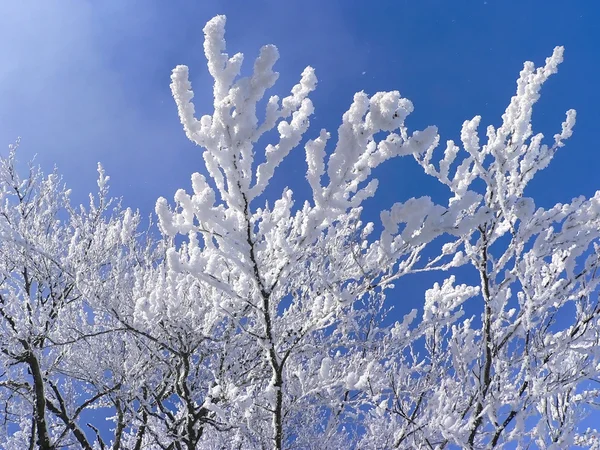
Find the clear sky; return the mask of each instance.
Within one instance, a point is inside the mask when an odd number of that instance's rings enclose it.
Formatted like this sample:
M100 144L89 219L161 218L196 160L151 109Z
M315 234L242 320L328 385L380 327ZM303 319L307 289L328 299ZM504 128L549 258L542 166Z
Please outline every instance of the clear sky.
M515 90L515 81L525 59L540 65L556 45L566 46L565 61L544 88L534 114L534 128L550 137L559 130L566 110L574 107L578 113L575 133L548 168L531 183L528 193L543 207L583 194L589 197L599 187L600 151L596 140L600 122L600 50L600 7L595 1L521 0L405 0L379 1L327 0L281 1L86 0L20 1L3 1L0 7L0 144L4 155L8 144L22 136L20 160L28 160L33 154L46 171L56 164L79 202L95 187L96 162L102 162L111 178L112 192L128 205L150 214L159 195L170 199L178 187L189 189L190 173L203 170L201 151L185 138L169 88L171 69L180 63L190 66L198 114L211 113L211 86L202 52L202 27L215 14L227 14L228 52L244 51L247 63L256 56L260 45L274 43L282 53L277 68L282 75L274 92L285 95L306 65L314 66L320 83L312 98L317 110L308 137L316 137L323 126L334 133L355 92L364 89L368 93L396 89L413 101L416 110L407 123L415 129L437 124L443 141L459 138L462 121L482 114L482 127L496 125ZM442 199L446 191L422 173L415 162L405 157L375 172L381 182L377 199L367 203L367 216L376 220L375 212L412 196L427 195ZM306 194L304 152L300 147L277 171L275 191L289 184L300 198ZM422 291L431 280L402 292L422 303Z
M600 7L591 1L545 1L501 0L461 1L282 1L227 1L88 0L24 1L3 2L0 13L0 143L7 145L21 135L21 161L37 153L37 161L48 171L56 164L79 201L85 201L87 193L95 188L96 162L101 161L111 176L112 193L145 215L152 212L157 196L171 198L178 187L189 189L190 173L203 170L202 152L185 138L169 88L171 69L180 63L190 66L198 114L211 112L212 90L202 51L202 26L215 14L226 14L228 50L245 52L248 69L262 44L275 43L282 53L277 68L282 74L274 93L286 94L307 64L315 67L320 84L312 97L316 111L309 137L316 137L323 126L334 133L356 90L375 91L396 89L413 101L416 110L407 123L416 130L431 124L438 125L442 141L459 138L462 121L482 114L482 131L489 123L496 125L515 88L515 81L525 59L540 65L556 45L566 46L565 61L544 88L534 114L534 128L550 137L559 130L566 110L574 107L578 112L575 133L548 168L531 183L528 192L543 207L583 194L589 197L599 186L600 153L595 137L600 121L600 87L597 82L600 65L600 26ZM427 176L409 157L385 165L375 173L382 183L376 199L366 203L367 218L378 221L374 213L413 196L430 195L443 201L446 189ZM272 194L278 194L285 185L290 185L300 199L306 195L304 151L299 147L278 170ZM422 302L422 290L431 283L428 277L402 291L415 302Z
M442 140L458 138L462 121L481 113L483 125L496 124L515 89L515 80L525 59L541 64L557 44L566 46L565 63L544 88L536 112L534 125L550 137L558 131L566 109L577 108L578 119L574 135L549 168L534 181L530 193L542 204L565 201L579 194L589 195L600 186L597 175L600 159L594 136L600 122L600 87L597 83L600 66L600 26L600 8L593 1L524 1L520 0L444 1L273 1L223 1L87 0L35 1L2 2L0 18L0 142L4 146L22 136L22 160L35 154L46 170L56 164L79 200L94 187L95 163L101 160L112 178L113 194L124 197L124 202L149 214L158 195L170 197L178 187L188 187L190 172L202 169L201 152L184 137L169 90L170 71L176 64L189 64L199 113L210 112L211 88L202 51L202 27L214 14L228 15L227 38L230 52L244 51L250 61L262 44L275 43L282 55L277 67L281 74L276 92L287 93L305 65L315 66L320 84L312 97L317 109L310 138L323 126L334 132L355 91L397 90L414 102L416 110L408 123L417 129L433 123L440 128ZM411 160L403 159L378 172L383 188L373 210L390 205L394 200L443 191L425 177ZM279 180L303 189L303 150L297 149L295 157L281 168Z

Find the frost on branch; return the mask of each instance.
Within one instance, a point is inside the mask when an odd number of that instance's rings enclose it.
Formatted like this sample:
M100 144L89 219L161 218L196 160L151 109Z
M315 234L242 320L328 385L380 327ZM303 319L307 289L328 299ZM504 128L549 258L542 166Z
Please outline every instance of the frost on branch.
M257 104L263 97L266 90L273 86L279 75L272 70L279 56L275 46L264 46L255 62L252 76L238 79L244 55L238 53L231 57L226 54L224 36L225 16L217 16L204 27L205 39L204 48L210 74L214 80L214 112L212 116L206 114L198 121L194 116L193 96L186 66L178 66L173 70L171 88L178 107L180 118L189 139L205 148L204 155L207 171L215 182L221 196L229 205L243 210L244 204L262 193L273 175L275 169L290 151L298 145L309 124L309 118L314 109L308 95L315 89L317 81L312 68L307 67L302 74L300 82L293 87L291 94L281 100L276 96L270 97L266 106L265 119L259 126L257 115ZM265 151L266 161L254 169L254 145L260 137L276 127L279 134L279 142L274 145L268 145Z
M543 143L543 135L534 133L531 126L532 112L543 84L562 61L563 48L557 47L543 67L536 69L532 63L526 63L517 83L517 92L506 109L500 128L487 127L487 141L481 145L478 132L481 116L464 122L461 133L462 149L450 140L439 163L433 164L434 147L416 157L427 173L449 187L451 195L447 212L420 198L395 207L381 217L387 229L397 232L394 214L412 211L398 236L388 235L389 248L401 248L407 240L420 236L423 225L449 215L455 231L446 226L444 231L456 237L443 246L442 253L469 263L478 275L481 286L453 290L454 276L426 293L424 320L412 333L423 333L424 354L419 356L413 343L387 363L392 373L391 382L381 387L381 395L396 406L385 411L391 422L382 421L381 411L371 416L363 447L431 448L435 443L469 448L524 447L548 448L597 447L598 432L580 428L579 423L598 398L598 390L590 384L600 369L597 351L599 316L597 265L600 234L600 192L588 199L582 197L546 210L535 206L534 200L523 196L526 186L536 173L546 167L556 151L572 133L576 112L570 109L560 131L549 145ZM464 318L463 303L479 291L477 315Z
M457 166L452 177L449 171L460 150L453 141L448 141L444 154L437 170L431 161L435 149L431 148L417 159L427 173L431 174L450 187L457 198L463 196L476 178L481 178L489 185L497 183L499 189L493 192L492 202L498 202L503 208L510 208L517 199L522 196L525 187L538 171L546 167L553 157L556 150L564 145L564 141L571 136L576 116L575 110L567 110L566 119L559 134L554 135L554 143L550 146L542 143L543 135L533 133L531 123L533 107L539 98L542 85L551 75L556 73L558 66L563 60L563 47L556 47L551 57L547 58L545 66L535 69L532 62L526 62L517 82L517 91L502 117L502 125L497 129L490 125L486 131L487 142L482 146L477 132L482 117L478 116L464 122L461 133L463 148L467 155ZM488 189L488 196L492 194Z
M159 199L156 206L161 231L170 238L180 234L187 236L187 242L167 252L166 280L175 277L183 284L196 283L207 296L202 302L204 308L214 308L209 319L233 330L229 337L236 346L254 357L262 372L251 376L262 381L264 390L256 396L252 428L260 416L270 424L258 440L272 439L280 449L288 432L299 446L310 433L319 431L325 441L336 442L342 437L337 431L345 414L333 413L346 390L366 391L368 376L348 373L341 369L349 364L375 372L375 366L359 356L363 352L339 354L337 350L373 346L377 328L365 335L361 327L385 315L383 291L391 280L411 272L418 264L423 246L457 224L459 213L432 204L428 199L415 200L415 205L429 201L430 207L417 210L397 204L389 215L381 239L373 240L373 224L361 222L362 201L374 195L378 184L371 171L392 158L427 152L438 140L435 126L411 133L404 124L414 105L397 92L357 93L338 130L336 142L328 152L329 133L323 129L317 138L306 142L307 180L313 192L313 201L295 207L291 190L285 189L280 198L261 207L255 206L282 160L299 144L308 128L313 106L308 96L317 87L313 68L306 68L287 98L269 97L262 123L257 116L257 105L278 78L273 68L279 54L274 46L263 47L249 77L239 78L243 56L225 54L224 17L216 17L205 26L205 53L214 83L213 113L196 120L187 68L179 65L173 72L171 87L187 137L203 148L207 175L193 174L191 195L180 189L175 195L176 207L171 209L165 199ZM149 326L161 319L161 304L169 295L139 295L136 326ZM259 137L276 128L279 140L265 147L265 162L254 165ZM230 420L242 414L234 397L221 400L220 408ZM367 397L362 393L346 406L350 410L359 411ZM329 414L324 430L319 421L306 421L307 411L315 410L316 418ZM324 377L321 361L326 353L331 360L329 377ZM238 394L246 399L250 394L243 380L237 380ZM290 428L300 416L305 423L301 431ZM397 237L399 223L413 229ZM329 396L316 402L326 385ZM439 260L425 268L431 270L442 265ZM234 357L228 351L220 356L226 359ZM420 220L429 215L430 219L423 225Z
M99 164L98 193L90 196L90 205L75 207L70 203L70 192L55 171L46 177L37 167L30 165L28 175L22 178L17 170L16 147L12 147L7 158L0 157L0 401L0 447L8 449L36 448L50 449L68 446L91 449L90 439L83 430L81 416L96 408L113 408L126 398L137 368L130 372L124 363L125 340L119 337L113 321L107 318L107 307L125 302L129 270L143 259L143 253L137 251L139 214L124 209L108 197L108 178ZM120 425L126 420L122 415Z
M432 147L437 139L436 128L430 127L423 131L409 135L404 123L405 119L413 110L413 105L409 100L402 98L397 91L377 93L370 98L363 92L357 93L350 108L343 116L343 121L338 130L338 141L327 162L327 173L329 185L321 187L321 178L325 174L326 144L331 135L323 130L318 139L308 142L306 146L306 157L308 165L307 178L311 186L316 206L336 212L360 206L363 200L374 195L377 185L377 180L369 180L372 170L392 157L421 153ZM377 142L374 136L382 131L388 133L384 139ZM361 187L364 181L368 181L367 186Z

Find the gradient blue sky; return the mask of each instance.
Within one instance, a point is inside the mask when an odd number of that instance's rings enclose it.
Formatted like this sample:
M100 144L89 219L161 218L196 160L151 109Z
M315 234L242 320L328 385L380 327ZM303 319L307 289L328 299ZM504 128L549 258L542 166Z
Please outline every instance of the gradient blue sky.
M565 201L579 194L589 195L596 190L600 155L594 135L600 122L600 88L597 84L600 56L596 43L600 42L600 8L590 1L386 1L374 2L342 1L169 1L87 0L29 1L2 2L0 17L0 141L5 146L22 136L21 160L37 153L39 163L48 170L56 164L79 200L94 188L95 162L102 161L112 179L113 194L124 197L124 202L149 214L158 195L170 198L178 187L188 187L190 172L202 169L201 152L184 137L169 90L170 71L176 64L189 64L199 113L210 112L211 88L202 51L202 27L214 14L228 15L227 34L229 52L244 51L248 59L255 57L261 44L275 43L282 55L277 67L282 74L276 92L286 93L308 63L316 68L320 83L313 97L316 108L311 137L323 126L334 132L354 92L396 89L414 102L416 110L409 122L416 129L433 123L440 128L442 140L458 138L461 122L481 113L484 125L497 123L515 88L515 80L524 60L531 59L540 65L556 44L566 46L565 63L545 87L535 115L535 128L551 137L559 128L566 108L577 108L578 120L573 137L547 170L539 175L529 192L542 204ZM407 158L378 171L383 188L373 210L390 205L395 200L426 193L444 193ZM299 191L303 188L303 151L299 150L278 172Z
M557 44L566 46L565 62L545 86L534 116L534 128L550 137L559 130L566 110L573 107L579 111L574 135L547 169L539 174L527 191L543 207L583 194L589 196L600 187L597 176L600 160L596 134L600 123L600 89L598 85L600 28L600 8L590 1L520 1L512 0L444 1L440 0L363 2L355 1L226 1L84 0L34 1L3 1L0 13L0 143L7 145L21 135L21 161L37 153L37 161L48 171L56 164L71 188L75 201L86 201L87 193L96 188L96 161L101 161L111 177L112 194L123 197L124 204L150 214L159 195L171 199L178 187L189 189L191 172L204 170L200 149L189 142L182 131L169 87L171 69L180 63L190 66L198 114L211 112L212 89L202 52L202 27L215 14L226 14L229 53L245 52L249 65L262 44L273 43L280 48L280 80L274 92L284 95L296 83L303 68L310 63L316 70L320 84L312 97L317 111L308 137L315 137L323 126L334 133L355 92L397 89L416 105L408 124L415 129L436 124L443 140L459 138L461 122L481 113L483 126L496 124L515 89L515 81L525 59L541 64ZM430 195L440 200L446 199L446 189L429 177L409 158L403 158L376 170L381 183L377 198L366 203L367 218L378 221L376 212L413 196ZM289 184L300 199L306 196L304 151L298 147L278 170L272 194ZM413 300L399 308L422 303L422 291L431 284L431 277L415 278L402 293Z

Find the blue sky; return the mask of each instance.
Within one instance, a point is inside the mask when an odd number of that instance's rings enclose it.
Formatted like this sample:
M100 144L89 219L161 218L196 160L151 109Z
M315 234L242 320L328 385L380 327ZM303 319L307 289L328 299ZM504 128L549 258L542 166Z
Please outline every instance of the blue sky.
M184 136L169 88L171 69L180 63L190 66L198 114L211 112L212 90L202 51L202 27L215 14L227 14L228 52L244 51L248 67L262 44L276 43L282 56L276 68L282 73L274 93L287 94L306 65L313 65L319 78L318 89L312 96L316 111L308 137L316 137L323 126L334 133L356 90L375 91L396 89L414 102L415 112L407 121L414 130L437 124L442 140L459 139L461 122L481 113L483 130L489 123L496 125L515 90L515 81L525 59L541 64L557 44L566 46L565 63L544 87L534 115L534 129L550 136L559 131L566 110L573 107L579 111L574 135L549 166L530 184L528 193L543 207L583 194L589 197L599 186L600 151L596 147L595 135L600 121L600 89L597 84L600 56L595 43L600 42L600 8L591 2L491 0L450 2L438 0L361 2L357 1L242 1L69 0L38 2L4 2L0 16L0 143L7 145L21 135L21 161L37 153L37 161L48 171L56 164L71 188L75 201L86 201L87 193L95 189L96 161L101 161L111 177L112 194L123 197L124 204L150 214L159 195L171 199L177 188L189 188L190 173L203 170L201 151ZM447 197L446 189L429 177L409 158L402 158L375 171L381 182L377 198L366 204L366 218L378 221L378 211L413 196L430 195L442 201ZM300 147L279 167L271 194L279 194L284 185L290 185L300 199L306 195L304 151ZM415 277L407 284L400 310L422 303L422 291L431 285L431 277Z
M565 64L544 88L533 125L550 136L558 131L565 109L576 108L579 114L574 136L547 170L532 183L531 192L541 205L566 200L580 194L590 195L598 186L596 173L600 165L600 152L594 148L594 132L600 122L600 89L596 84L600 55L594 43L600 42L599 9L593 2L537 1L382 1L375 4L355 1L194 1L64 0L52 2L4 2L0 16L0 142L6 145L22 136L21 160L37 153L39 161L48 171L55 163L80 200L94 187L96 161L102 161L112 178L113 194L124 197L124 202L149 214L158 195L170 197L178 187L188 187L190 172L203 169L200 150L185 140L169 90L170 71L176 64L189 64L199 112L210 112L211 88L202 53L202 27L215 13L228 15L227 36L229 52L244 51L249 59L255 56L260 45L274 42L282 55L277 67L282 74L276 91L286 93L305 65L315 66L320 83L313 97L316 109L311 138L322 126L334 131L354 92L397 89L414 102L416 110L408 123L417 129L433 123L440 128L442 140L458 138L462 121L481 113L484 125L497 123L515 88L515 79L525 59L541 63L557 44L566 46ZM379 201L371 204L373 211L414 195L444 193L438 186L422 174L414 163L406 159L388 165L377 173L383 183ZM303 189L303 151L299 149L279 173L298 190Z

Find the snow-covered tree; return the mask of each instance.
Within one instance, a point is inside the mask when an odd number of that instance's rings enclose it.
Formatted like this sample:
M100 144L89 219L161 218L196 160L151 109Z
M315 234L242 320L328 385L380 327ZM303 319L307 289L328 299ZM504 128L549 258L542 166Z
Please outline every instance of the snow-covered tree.
M533 200L524 196L524 188L538 170L544 169L573 128L576 112L570 111L552 145L542 144L543 136L531 131L531 115L541 87L563 59L559 47L539 70L527 62L520 76L517 89L498 129L487 127L487 143L480 144L478 134L479 117L466 121L461 132L462 150L451 140L437 164L433 155L439 139L434 127L410 133L404 123L414 106L397 92L358 93L344 117L331 152L326 151L330 135L325 131L304 146L313 201L295 207L289 188L270 206L261 196L280 162L300 143L308 128L313 107L308 95L317 86L314 71L307 67L287 98L269 97L263 122L258 119L257 105L279 76L272 69L278 55L274 46L263 47L250 77L239 78L243 56L225 54L224 17L216 17L205 26L205 52L214 82L214 113L195 119L187 67L174 68L171 87L187 137L203 148L207 174L192 175L193 194L177 191L174 211L161 198L156 205L162 232L169 236L188 235L186 243L168 251L168 270L205 287L211 323L232 329L225 345L232 360L226 366L234 378L226 381L214 376L214 386L201 395L204 407L212 408L224 427L232 428L224 437L257 446L279 448L342 447L361 438L360 448L466 447L499 446L514 440L542 448L586 442L594 435L576 427L597 393L585 382L596 377L597 311L596 269L600 228L600 195L544 210L535 208ZM383 231L375 237L372 224L361 222L362 202L374 194L377 184L370 172L391 157L413 155L425 171L450 188L447 205L436 205L427 197L409 200L381 213ZM480 278L478 285L456 285L454 274L428 291L421 319L413 311L400 323L384 328L385 292L396 278L418 271L445 270L471 265ZM279 137L264 149L264 162L255 164L258 139L275 129ZM155 315L164 303L143 297L139 313ZM441 235L445 245L425 263L420 256L424 249L434 247ZM209 443L220 433L217 426L206 435ZM482 312L465 318L464 310ZM249 354L252 367L244 369ZM556 324L557 314L567 319Z
M543 134L534 134L531 127L532 108L539 97L540 88L562 61L563 48L557 47L544 66L536 69L532 63L526 63L517 82L517 91L506 110L499 128L487 127L485 144L479 142L478 129L481 117L465 121L461 133L462 148L448 140L443 157L437 164L433 163L433 148L416 158L426 172L448 186L452 196L450 204L466 196L472 197L471 224L458 237L444 245L444 253L461 255L461 260L479 275L477 286L455 286L453 275L426 292L422 319L418 329L423 332L423 345L417 348L412 344L402 349L394 349L383 365L389 382L382 381L379 390L385 401L373 416L365 434L363 448L444 448L452 444L463 448L526 448L557 449L577 447L598 448L597 431L580 428L580 423L597 401L599 322L598 282L597 267L600 261L600 191L588 199L581 197L548 209L536 208L534 200L523 195L525 187L537 172L547 166L557 150L571 134L575 119L575 110L568 111L560 133L555 134L551 145L543 144ZM475 313L466 318L447 320L462 309ZM449 170L462 152L453 175Z
M314 200L295 208L291 191L287 188L271 206L260 198L283 158L301 142L314 108L308 96L317 86L313 68L306 69L288 97L269 97L263 122L257 118L257 105L279 76L272 70L278 55L274 46L263 46L251 76L238 79L243 55L225 55L224 17L216 17L205 26L205 49L209 70L214 79L214 113L195 120L186 66L178 66L173 72L171 86L187 136L202 147L209 182L200 172L192 175L193 195L178 190L173 211L162 198L157 204L160 228L167 236L187 235L185 244L167 251L167 270L202 286L196 304L210 310L209 324L228 331L225 355L226 378L213 377L214 386L200 394L203 406L212 411L240 444L247 442L259 447L311 447L318 444L344 448L343 439L355 440L360 430L355 416L363 417L372 401L367 389L370 373L378 363L376 352L381 338L388 332L382 328L384 288L397 278L412 272L452 266L453 260L419 264L419 254L436 236L461 226L471 202L456 202L452 209L434 205L426 198L395 205L391 212L384 213L384 228L378 239L371 239L374 225L361 223L361 203L374 194L377 184L371 177L372 170L392 157L425 153L437 140L435 127L411 133L403 123L414 107L397 92L382 92L370 97L363 93L357 94L340 127L334 151L326 157L326 148L330 135L325 131L306 144L307 176ZM154 298L140 297L138 315L146 320L162 320L163 295ZM265 146L264 162L255 165L257 140L276 129L276 142ZM205 434L207 443L215 441L219 426Z
M162 240L142 241L137 213L109 206L104 173L100 169L99 192L87 208L72 208L57 176L17 178L12 154L2 162L0 225L1 314L0 395L6 448L53 448L71 443L82 448L143 449L289 449L600 448L599 434L582 424L599 397L600 334L597 267L600 260L600 193L546 209L537 207L524 189L571 135L576 113L569 110L560 132L548 143L531 129L531 116L543 84L562 62L560 46L540 69L526 62L499 128L489 126L481 143L478 116L463 123L460 146L449 140L442 155L435 152L440 140L435 126L412 132L404 123L414 106L397 91L355 95L334 139L326 130L312 136L308 127L314 107L309 97L318 84L313 68L307 67L287 97L265 96L276 81L277 48L263 46L249 76L241 77L243 54L225 54L224 16L217 16L206 24L204 49L214 86L213 112L196 119L187 66L173 69L171 88L187 138L203 148L205 171L191 175L192 191L177 190L174 205L162 198L155 204ZM401 155L414 158L424 171L447 187L447 199L437 205L429 197L413 198L381 212L379 224L365 221L362 204L377 193L372 170ZM440 278L424 295L423 307L390 324L397 279L428 271ZM310 199L297 205L290 188L274 195L271 183L281 162L303 144ZM83 409L108 407L112 430L95 422L84 428L79 422Z
M12 146L7 158L0 158L0 391L2 430L0 434L0 447L6 450L32 448L48 450L70 446L92 450L90 437L82 417L90 410L103 406L118 407L120 394L135 378L135 371L124 367L118 328L103 319L101 307L111 298L118 302L128 284L127 276L143 255L136 230L139 219L137 214L120 208L116 202L108 197L107 177L99 165L98 194L90 197L89 206L73 207L69 199L70 192L55 172L46 177L32 164L26 177L19 176L16 160L16 146ZM128 351L126 357L131 358L132 352Z

